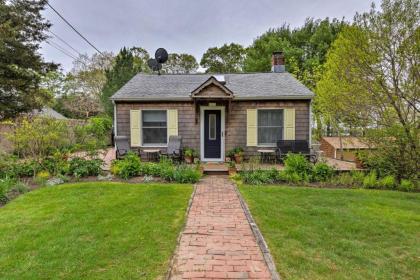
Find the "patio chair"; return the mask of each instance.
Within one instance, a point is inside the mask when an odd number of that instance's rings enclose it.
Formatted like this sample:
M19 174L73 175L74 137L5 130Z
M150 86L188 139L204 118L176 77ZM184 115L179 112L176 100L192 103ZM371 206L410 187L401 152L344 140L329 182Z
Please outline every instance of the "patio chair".
M317 155L311 151L310 147L309 146L309 142L306 140L281 140L277 141L277 149L276 151L277 157L279 161L283 161L287 154L290 153L302 154L303 155L309 160L314 163L317 161Z
M162 153L162 154L175 161L181 162L182 158L182 137L178 136L169 136L168 146L167 147L167 151Z
M117 159L121 159L123 157L130 151L130 147L128 137L126 136L116 136L114 137L116 149L116 157Z

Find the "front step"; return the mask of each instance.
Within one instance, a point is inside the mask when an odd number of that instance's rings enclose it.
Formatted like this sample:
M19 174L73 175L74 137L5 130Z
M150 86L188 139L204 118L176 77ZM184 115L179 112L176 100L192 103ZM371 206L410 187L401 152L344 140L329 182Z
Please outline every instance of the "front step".
M228 170L204 170L203 173L207 175L229 175L229 174Z
M203 173L207 175L229 175L228 168L225 164L221 163L204 163L203 166Z

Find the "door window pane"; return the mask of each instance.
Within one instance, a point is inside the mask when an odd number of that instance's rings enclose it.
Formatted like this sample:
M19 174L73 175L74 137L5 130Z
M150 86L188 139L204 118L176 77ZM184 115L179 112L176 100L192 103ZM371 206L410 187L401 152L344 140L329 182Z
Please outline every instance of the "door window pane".
M209 139L212 140L216 140L216 114L209 114Z
M258 112L258 145L276 145L277 141L283 139L283 109L259 109Z
M142 126L143 144L167 144L167 118L165 110L143 110L142 113Z

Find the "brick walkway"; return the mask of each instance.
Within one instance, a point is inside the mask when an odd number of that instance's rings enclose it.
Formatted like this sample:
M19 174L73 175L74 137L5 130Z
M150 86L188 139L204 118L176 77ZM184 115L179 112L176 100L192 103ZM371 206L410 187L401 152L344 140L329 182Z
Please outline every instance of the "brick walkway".
M253 234L232 183L225 176L207 176L198 184L188 217L186 227L181 237L180 244L176 253L171 273L171 279L272 279L259 247Z

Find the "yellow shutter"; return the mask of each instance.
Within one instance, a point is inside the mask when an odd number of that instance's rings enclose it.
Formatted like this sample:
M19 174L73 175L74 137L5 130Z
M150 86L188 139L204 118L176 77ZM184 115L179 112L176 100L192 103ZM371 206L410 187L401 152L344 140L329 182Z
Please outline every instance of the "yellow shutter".
M295 140L295 109L293 108L289 108L291 109L284 109L284 140Z
M255 109L247 109L247 146L257 146L257 110Z
M141 120L141 110L130 110L130 128L131 142L131 146L134 147L140 147L141 145L141 124L140 126Z
M167 111L167 117L168 137L171 136L177 136L178 134L178 110L174 109Z

